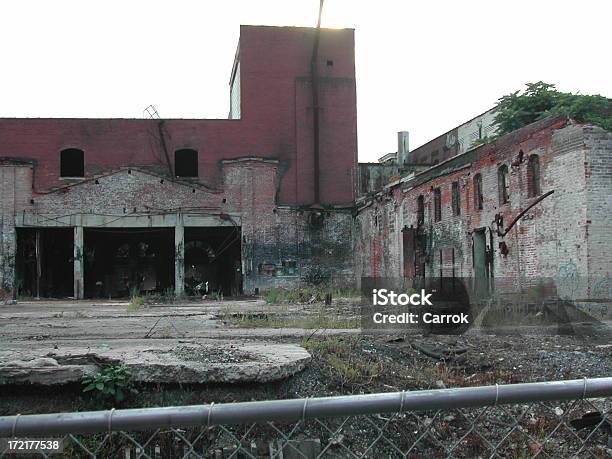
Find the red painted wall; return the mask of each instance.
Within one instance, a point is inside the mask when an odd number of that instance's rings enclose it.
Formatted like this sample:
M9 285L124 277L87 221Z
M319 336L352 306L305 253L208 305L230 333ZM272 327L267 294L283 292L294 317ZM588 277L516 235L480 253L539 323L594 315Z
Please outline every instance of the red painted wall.
M286 27L242 26L240 42L242 116L241 120L201 120L165 119L162 127L171 161L174 161L174 149L193 148L199 151L199 181L217 189L222 185L220 160L250 156L280 159L278 204L313 204L313 190L312 103L310 77L310 64L315 29ZM79 148L85 151L85 175L90 176L123 166L131 165L165 170L165 157L159 134L159 120L139 119L0 119L0 156L33 158L37 161L34 178L34 191L43 192L68 182L59 178L59 152L67 147ZM354 180L357 161L356 108L354 53L354 31L349 29L337 30L322 29L319 58L321 121L320 168L321 200L323 204L350 204L354 198Z

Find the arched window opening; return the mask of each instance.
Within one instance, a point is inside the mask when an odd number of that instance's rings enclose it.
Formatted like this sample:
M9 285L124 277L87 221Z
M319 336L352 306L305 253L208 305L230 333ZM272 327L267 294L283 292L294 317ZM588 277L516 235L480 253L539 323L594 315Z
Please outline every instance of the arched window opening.
M70 148L60 151L60 177L84 177L84 153L82 150L74 148Z
M482 174L476 174L473 179L473 183L474 187L473 189L474 195L474 210L483 210L483 203L482 180Z
M198 151L191 149L181 149L175 151L175 175L178 177L198 177Z
M417 225L420 226L424 224L424 197L423 195L419 195L417 199Z
M500 166L498 170L498 182L499 204L501 205L505 204L509 202L509 191L508 193L509 183L508 168L506 164Z
M539 157L535 154L531 154L529 158L527 169L528 197L533 197L537 196L541 193L540 180L540 170Z
M434 221L436 222L441 221L441 192L440 188L436 188L432 191L434 191Z

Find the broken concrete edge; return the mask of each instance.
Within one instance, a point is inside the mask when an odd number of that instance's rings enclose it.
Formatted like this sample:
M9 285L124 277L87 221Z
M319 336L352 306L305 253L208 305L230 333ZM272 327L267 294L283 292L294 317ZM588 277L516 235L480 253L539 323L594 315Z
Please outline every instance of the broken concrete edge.
M139 383L188 384L225 383L266 383L285 379L303 370L311 359L311 355L302 347L289 344L251 344L234 348L236 351L244 353L254 360L228 363L200 362L182 358L175 353L177 346L163 349L135 349L131 352L127 351L116 352L111 349L104 349L82 353L50 353L45 356L11 360L0 364L0 386L9 385L30 384L47 386L80 382L84 376L98 373L105 364L124 364L129 369L133 382ZM195 346L189 348L201 350L206 356L206 349ZM154 352L142 357L147 350Z

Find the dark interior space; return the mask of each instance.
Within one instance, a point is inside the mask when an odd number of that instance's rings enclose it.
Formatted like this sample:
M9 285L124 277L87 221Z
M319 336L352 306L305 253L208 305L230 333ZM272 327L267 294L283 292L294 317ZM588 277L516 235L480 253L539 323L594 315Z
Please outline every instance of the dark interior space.
M215 227L197 228L193 227L185 228L185 290L188 295L201 295L208 294L212 295L221 293L225 296L233 296L241 294L242 290L241 261L241 231L239 226L231 227Z
M56 298L72 297L73 293L73 281L74 277L73 264L73 250L74 232L73 228L17 228L17 254L16 258L17 294L21 296Z
M166 293L174 288L174 228L84 228L84 268L85 296L90 298L95 297L126 297L136 293Z

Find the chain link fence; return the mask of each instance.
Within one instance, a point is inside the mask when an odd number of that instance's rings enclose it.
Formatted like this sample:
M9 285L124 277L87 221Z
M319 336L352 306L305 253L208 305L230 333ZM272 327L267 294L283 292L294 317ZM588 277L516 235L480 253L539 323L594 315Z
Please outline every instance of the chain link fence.
M63 439L64 451L57 454L40 453L38 457L155 458L313 458L317 457L350 458L458 458L487 457L514 458L549 457L584 457L603 458L612 456L612 421L610 414L612 403L612 377L580 380L332 397L196 406L0 417L0 437L51 437ZM0 450L0 458L13 457L12 453Z

